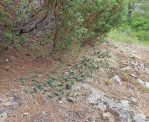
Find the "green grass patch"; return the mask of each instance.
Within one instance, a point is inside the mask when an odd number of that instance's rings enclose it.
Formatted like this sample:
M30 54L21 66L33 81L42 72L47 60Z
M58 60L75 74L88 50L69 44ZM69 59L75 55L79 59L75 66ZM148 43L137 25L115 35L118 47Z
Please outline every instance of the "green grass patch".
M114 29L116 30L111 30L109 34L108 35L107 39L119 42L129 43L127 44L139 43L139 39L135 36L135 34L128 32L122 32L118 30Z
M118 29L114 29L113 31L112 29L108 35L107 39L110 40L118 42L121 42L131 44L139 44L145 46L149 46L149 41L145 40L140 40L135 32L134 32L130 29L127 30L127 29L124 31L122 31Z

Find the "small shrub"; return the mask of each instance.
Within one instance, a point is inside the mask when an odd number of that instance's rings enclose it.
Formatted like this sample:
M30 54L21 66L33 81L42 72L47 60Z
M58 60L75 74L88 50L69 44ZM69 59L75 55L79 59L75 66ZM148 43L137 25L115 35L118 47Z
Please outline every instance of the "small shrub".
M109 85L112 84L112 80L108 79L107 79L105 80L104 81L105 85Z
M21 46L27 42L27 38L26 37L22 35L23 36L19 36L12 32L4 32L3 37L3 41L4 39L3 43L7 44L7 45L15 48L19 50L20 48L21 50Z
M144 91L149 92L149 88L144 88Z
M123 81L129 81L130 75L128 73L124 72L123 74L122 72L120 76Z
M55 78L52 77L51 76L47 82L48 85L53 88L57 86L57 83Z
M95 1L87 0L67 0L69 1L64 1L63 3L56 12L55 17L57 18L55 22L57 26L56 27L54 36L53 40L54 42L54 46L60 48L58 49L71 48L71 44L74 42L78 44L82 44L82 43L87 41L91 41L98 37L101 37L111 30L111 28L117 26L121 22L123 7L123 0L105 0L93 0ZM56 3L58 2L57 1L50 1L50 4L55 5L60 5Z
M20 77L18 81L22 83L24 83L28 80L26 79L28 78L22 77L21 78Z

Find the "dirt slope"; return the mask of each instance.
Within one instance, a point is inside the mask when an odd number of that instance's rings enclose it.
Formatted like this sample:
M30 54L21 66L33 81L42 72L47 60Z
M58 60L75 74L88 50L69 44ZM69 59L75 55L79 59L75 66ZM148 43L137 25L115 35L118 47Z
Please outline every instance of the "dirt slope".
M80 55L76 58L66 54L67 55L62 56L61 60L43 59L35 62L32 58L25 55L10 55L6 54L0 57L0 122L148 122L149 120L149 51L149 47L145 47L137 45L130 45L121 43L107 42L103 44L98 44L93 47L87 47L81 51Z

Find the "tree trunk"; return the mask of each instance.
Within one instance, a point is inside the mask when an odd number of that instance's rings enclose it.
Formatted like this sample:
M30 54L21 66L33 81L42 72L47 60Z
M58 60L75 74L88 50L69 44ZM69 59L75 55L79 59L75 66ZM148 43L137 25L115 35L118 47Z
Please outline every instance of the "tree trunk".
M132 6L129 2L128 7L128 19L127 19L129 24L131 24L132 14Z

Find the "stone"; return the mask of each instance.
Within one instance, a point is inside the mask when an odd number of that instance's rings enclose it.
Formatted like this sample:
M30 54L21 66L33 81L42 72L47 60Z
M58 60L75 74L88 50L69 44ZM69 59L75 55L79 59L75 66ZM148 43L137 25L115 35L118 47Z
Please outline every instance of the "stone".
M62 102L64 101L59 101L60 104L64 103Z
M137 61L131 61L130 64L136 66L139 64Z
M146 82L145 85L148 89L149 87L149 82Z
M7 119L8 116L7 111L1 111L0 109L0 120L3 121L6 119Z
M133 77L136 78L137 78L137 75L132 73L132 74L129 75Z
M75 86L77 85L73 86L68 96L67 100L70 102L75 103L81 101L85 99L88 93L89 95L90 91L84 87L80 86Z
M129 101L127 100L121 100L121 103L124 108L129 108Z
M11 97L3 99L3 105L6 106L18 106L19 105L18 98L16 97Z
M138 71L142 73L149 74L149 69L145 64L135 61L131 61L130 64L132 66L133 70Z
M149 69L147 68L145 68L146 75L147 74L149 74Z
M131 57L134 58L136 58L141 59L141 58L137 53L136 51L132 51L131 53Z
M47 116L45 111L42 111L41 114L42 117L46 117Z
M140 79L138 79L138 83L139 83L144 87L149 88L149 82L144 81Z
M131 119L132 114L131 113L128 107L129 107L129 104L127 100L123 100L119 103L120 102L115 102L113 98L106 97L105 95L100 93L101 92L95 89L91 89L92 91L92 92L88 98L89 102L93 104L98 108L103 111L105 111L107 109L111 111L112 111L113 114L114 112L116 117L117 115L120 121L127 120L129 122Z
M120 77L117 75L116 75L110 79L112 80L112 81L117 83L121 85L122 85L122 81Z
M93 89L92 93L88 99L90 103L95 103L95 105L98 100L99 102L99 98L103 98L104 97L104 93L96 90L97 89Z
M135 103L137 103L137 99L133 97L131 97L131 101Z
M7 64L9 61L8 57L5 61Z
M10 66L6 66L5 69L7 71L11 70L10 69Z
M142 85L144 86L144 81L139 79L138 78L138 82Z
M97 108L104 112L107 108L107 106L103 103L105 102L99 102Z
M133 118L134 120L134 122L146 122L146 116L143 114L138 113L136 114L135 114Z
M114 117L115 118L117 118L117 121L120 122L133 122L133 120L138 120L135 122L145 122L143 121L139 121L143 117L141 113L137 113L140 115L135 115L134 117L134 113L137 112L131 108L131 104L128 103L130 102L126 99L119 101L118 99L109 97L105 95L105 93L95 88L88 84L81 83L79 84L75 84L77 85L72 88L75 90L71 91L74 93L72 94L78 94L78 91L83 95L85 94L85 98L84 96L83 99L79 99L79 101L87 102L90 105L94 108L98 109L101 113L102 111L102 119L105 119L105 121ZM73 96L73 99L77 99L77 97L75 96ZM89 91L87 94L86 91ZM79 97L81 96L79 93ZM80 89L81 89L80 91L78 90ZM79 89L77 88L79 87ZM110 119L109 121L111 121Z
M128 66L125 67L120 70L124 71L132 69Z
M24 118L30 115L28 114L30 113L23 113L22 116L22 118Z
M102 115L103 119L107 119L106 120L108 119L108 121L111 117L111 113L109 112L104 113Z

